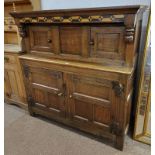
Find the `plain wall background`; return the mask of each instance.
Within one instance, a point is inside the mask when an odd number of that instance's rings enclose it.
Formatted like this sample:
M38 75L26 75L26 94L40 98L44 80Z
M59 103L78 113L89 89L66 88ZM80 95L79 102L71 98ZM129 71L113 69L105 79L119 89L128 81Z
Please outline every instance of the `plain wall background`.
M42 10L59 9L77 8L83 8L98 7L102 7L115 6L132 5L150 5L151 0L41 0L41 2Z

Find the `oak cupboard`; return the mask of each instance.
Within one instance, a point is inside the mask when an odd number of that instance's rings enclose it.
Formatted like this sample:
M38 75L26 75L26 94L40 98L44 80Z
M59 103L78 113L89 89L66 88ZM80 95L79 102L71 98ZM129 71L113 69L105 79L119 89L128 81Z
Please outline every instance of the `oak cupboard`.
M19 57L22 67L27 96L28 108L31 115L39 114L95 135L104 138L108 139L115 144L115 147L121 150L123 149L124 137L128 129L130 117L130 111L132 103L134 74L138 51L140 36L140 30L142 19L142 14L146 7L138 6L131 6L129 7L99 8L85 9L63 10L40 11L21 13L10 13L14 17L16 23L19 28L22 39L22 50L26 53Z

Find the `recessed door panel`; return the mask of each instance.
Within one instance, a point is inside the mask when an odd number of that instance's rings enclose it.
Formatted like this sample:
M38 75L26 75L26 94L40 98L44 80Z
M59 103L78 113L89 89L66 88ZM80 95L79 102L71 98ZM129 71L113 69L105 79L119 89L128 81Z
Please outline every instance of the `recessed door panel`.
M30 26L29 29L30 41L29 39L30 43L30 48L31 52L45 53L46 52L51 53L55 53L59 52L59 31L57 26Z
M5 69L5 75L4 79L5 83L4 81L5 87L5 96L8 98L18 102L19 100L20 102L20 86L18 84L18 79L19 81L18 77L18 73L19 75L18 71L16 71L12 68L16 66L14 65L13 65L11 69L11 67L7 69Z
M65 115L65 101L64 96L63 83L62 72L50 70L49 69L33 67L28 67L28 77L27 77L30 89L30 97L32 94L33 101L35 106L42 107L47 109L57 115Z
M60 42L61 50L61 54L69 54L75 56L88 56L88 47L89 49L88 45L89 31L89 27L81 26L61 26L60 29Z
M92 41L91 48L91 56L93 57L104 58L113 59L124 60L125 56L125 51L124 36L124 27L91 27L91 43Z
M85 121L86 123L90 123L94 126L102 128L103 127L109 128L111 124L113 116L114 115L112 111L114 102L113 104L112 102L114 95L111 81L108 80L95 78L83 76L74 75L70 75L69 78L69 89L69 95L70 93L69 99L69 103L71 114L71 118L76 121L76 120L81 121Z

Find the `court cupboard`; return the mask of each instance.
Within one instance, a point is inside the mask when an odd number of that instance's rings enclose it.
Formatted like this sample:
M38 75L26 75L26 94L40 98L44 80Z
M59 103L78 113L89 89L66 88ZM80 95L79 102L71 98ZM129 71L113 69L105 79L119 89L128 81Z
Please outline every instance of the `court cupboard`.
M130 110L132 102L134 73L138 52L140 33L142 18L142 14L145 8L140 6L131 6L129 7L97 8L85 9L63 10L40 11L21 13L11 13L15 20L22 38L22 51L26 53L19 57L22 65L27 96L29 111L31 115L39 114L79 129L110 140L118 149L123 150L124 136L128 129L130 114Z

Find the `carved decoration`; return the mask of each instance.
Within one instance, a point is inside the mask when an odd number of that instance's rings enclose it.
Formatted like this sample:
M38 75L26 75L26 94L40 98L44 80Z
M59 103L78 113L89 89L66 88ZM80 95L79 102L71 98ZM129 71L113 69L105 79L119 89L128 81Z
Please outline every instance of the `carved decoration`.
M20 36L24 38L25 36L26 38L26 29L24 25L19 25L18 27Z
M112 88L114 89L115 93L115 95L119 97L123 95L122 94L124 90L124 88L122 84L117 81L113 81L112 84Z
M134 28L130 28L128 29L127 27L125 34L125 41L128 43L132 43L134 41L134 37L135 29Z
M63 16L47 17L25 17L20 19L20 23L99 23L97 22L102 23L119 22L123 22L124 20L124 15L120 14L121 15L101 15L85 16Z

